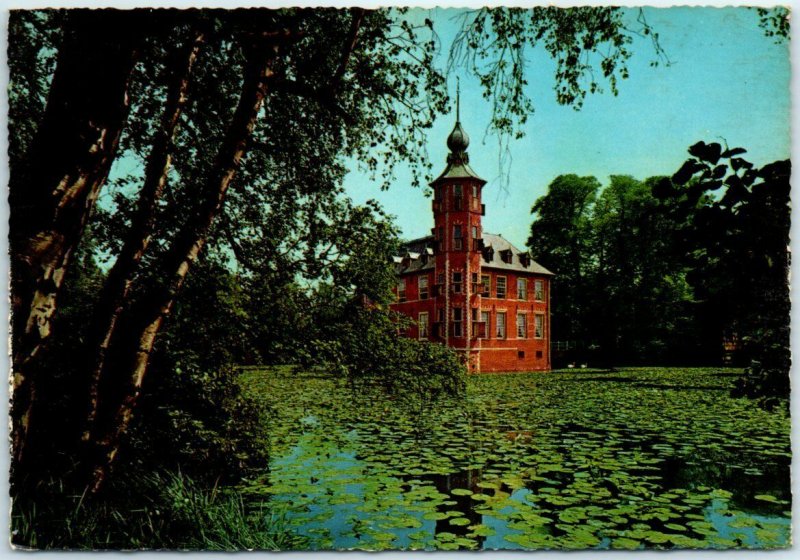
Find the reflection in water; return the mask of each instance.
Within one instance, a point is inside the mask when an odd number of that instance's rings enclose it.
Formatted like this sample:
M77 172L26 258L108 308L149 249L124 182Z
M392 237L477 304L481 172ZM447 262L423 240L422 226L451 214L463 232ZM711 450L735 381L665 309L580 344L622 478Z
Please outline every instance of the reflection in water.
M649 393L650 400L658 398L665 414L644 416L639 395L625 402L633 383L615 384L618 393L596 398L596 385L575 383L595 400L584 409L572 404L573 415L524 399L512 400L520 391L495 391L489 400L485 391L466 406L441 407L422 422L383 407L375 412L362 403L355 407L343 394L310 416L306 413L285 425L284 438L292 445L275 454L268 478L249 489L256 495L271 494L275 503L287 508L287 516L297 532L310 538L314 548L418 549L657 548L787 547L790 533L790 505L788 421L765 414L742 425L708 424L721 416L720 404L739 405L721 400L715 385L707 391L672 391L669 397L695 399L676 407L660 392ZM527 390L543 401L549 389L568 408L570 395L552 378L517 376L502 383L545 380L554 385ZM661 379L661 384L702 386L703 377ZM296 385L282 389L288 402L297 391ZM302 410L315 410L305 401ZM719 384L719 376L707 381Z

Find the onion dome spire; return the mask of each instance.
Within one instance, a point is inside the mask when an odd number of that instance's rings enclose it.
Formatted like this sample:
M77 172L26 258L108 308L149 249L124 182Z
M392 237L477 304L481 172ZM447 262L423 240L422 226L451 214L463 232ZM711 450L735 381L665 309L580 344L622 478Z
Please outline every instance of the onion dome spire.
M430 184L435 186L443 180L460 179L469 179L477 181L482 185L486 183L485 179L480 178L469 165L469 158L466 150L469 145L469 137L461 125L460 120L460 83L457 82L456 103L456 122L454 127L447 139L447 145L450 151L447 157L447 165L444 171Z
M460 81L457 77L456 113L456 122L454 128L447 139L447 145L451 152L448 161L455 158L464 161L468 161L466 151L469 145L469 137L463 128L460 122Z

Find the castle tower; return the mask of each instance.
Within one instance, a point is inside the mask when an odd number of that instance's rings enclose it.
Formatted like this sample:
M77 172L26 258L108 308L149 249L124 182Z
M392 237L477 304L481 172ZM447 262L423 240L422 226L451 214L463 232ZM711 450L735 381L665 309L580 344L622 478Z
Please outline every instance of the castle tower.
M471 169L467 152L469 139L460 122L460 91L457 95L456 120L454 128L447 140L449 151L446 167L442 174L430 184L434 191L433 203L434 227L432 231L435 242L435 322L437 334L447 345L466 352L470 371L480 371L479 354L481 339L485 334L486 325L480 321L481 300L480 291L482 235L481 218L484 206L481 202L481 191L486 182Z

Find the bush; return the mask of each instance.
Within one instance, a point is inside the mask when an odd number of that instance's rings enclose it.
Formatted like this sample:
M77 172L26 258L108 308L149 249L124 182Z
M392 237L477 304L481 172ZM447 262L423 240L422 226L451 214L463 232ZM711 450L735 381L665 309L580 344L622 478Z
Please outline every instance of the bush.
M355 388L360 384L378 385L398 400L414 406L424 405L444 396L461 395L465 390L466 367L455 351L443 345L404 337L398 332L408 325L408 319L375 306L353 304L345 315L349 321L330 325L328 339L314 341L312 354L306 358L323 365L325 369L347 377Z
M164 469L184 472L197 482L208 486L238 482L252 473L266 470L268 466L268 432L266 407L244 394L238 382L239 371L230 365L214 372L178 368L170 374L151 377L141 398L127 443L117 470L154 471Z

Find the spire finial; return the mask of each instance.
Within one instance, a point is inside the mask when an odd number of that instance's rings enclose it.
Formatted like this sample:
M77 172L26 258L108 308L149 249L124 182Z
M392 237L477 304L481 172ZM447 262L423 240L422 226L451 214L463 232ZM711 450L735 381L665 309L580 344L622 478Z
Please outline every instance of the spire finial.
M456 108L456 123L460 122L460 77L457 76L457 85Z
M466 161L466 153L465 153L469 143L469 138L460 123L460 80L457 76L456 107L456 122L453 130L447 140L447 146L453 154L458 154L458 158Z

